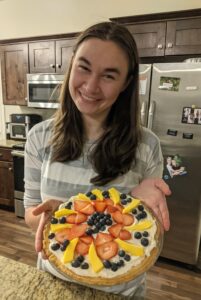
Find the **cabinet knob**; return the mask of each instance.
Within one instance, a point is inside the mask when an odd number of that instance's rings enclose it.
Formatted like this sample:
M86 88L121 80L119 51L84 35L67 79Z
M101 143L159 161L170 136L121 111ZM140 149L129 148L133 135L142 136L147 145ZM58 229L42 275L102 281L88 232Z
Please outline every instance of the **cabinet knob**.
M14 169L11 167L9 167L8 170L11 171Z
M162 44L158 44L157 48L160 49L164 48L163 47L163 45Z
M0 157L4 156L3 155L3 153L0 153Z
M55 68L55 65L54 64L50 64L51 69L52 68Z
M167 46L168 48L172 48L173 47L173 43L168 43Z
M29 100L27 99L29 98L25 97L25 101Z
M61 68L61 65L60 64L56 64L57 69L58 68Z

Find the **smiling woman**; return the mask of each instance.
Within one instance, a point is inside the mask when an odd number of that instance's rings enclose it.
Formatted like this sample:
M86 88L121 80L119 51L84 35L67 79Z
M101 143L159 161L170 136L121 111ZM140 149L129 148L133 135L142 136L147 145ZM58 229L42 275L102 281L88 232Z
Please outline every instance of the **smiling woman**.
M123 194L135 195L154 211L166 231L169 227L169 216L165 196L171 192L162 179L163 161L159 140L151 131L142 127L139 121L139 93L138 86L139 62L136 44L130 32L124 27L111 22L103 22L90 27L81 34L75 46L70 66L65 78L60 97L60 107L53 119L41 123L29 131L25 152L25 196L24 200L26 211L25 218L28 225L36 231L35 247L37 252L41 252L38 261L38 267L49 272L58 277L68 281L69 279L54 269L42 251L42 242L44 226L51 218L52 213L56 210L62 202L70 202L70 197L80 193L85 197L92 190L102 187L105 193L113 187ZM107 288L108 292L139 296L144 295L145 275L141 274L137 279L128 281L126 285L121 283ZM87 224L83 236L89 235L91 225ZM106 290L103 286L98 288Z

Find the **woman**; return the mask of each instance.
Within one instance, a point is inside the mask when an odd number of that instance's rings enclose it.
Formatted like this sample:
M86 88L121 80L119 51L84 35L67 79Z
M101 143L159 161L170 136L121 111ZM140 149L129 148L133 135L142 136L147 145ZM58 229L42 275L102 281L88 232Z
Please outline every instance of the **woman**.
M61 106L52 120L48 120L37 125L30 131L26 144L25 167L25 195L24 200L26 211L25 219L28 225L36 231L35 247L37 252L42 251L42 232L44 225L62 201L66 201L71 196L80 192L85 193L96 187L102 187L106 189L113 186L125 193L129 193L138 197L153 209L167 231L169 227L169 217L165 197L170 191L167 185L160 179L163 167L163 161L158 138L148 130L141 127L139 121L138 77L139 69L139 63L136 45L132 36L126 28L110 22L104 22L90 27L79 37L74 50L70 66L63 87L61 95ZM107 288L109 292L123 293L126 295L136 293L139 286L145 280L143 275L136 281L128 284ZM40 257L38 263L39 267L61 277L56 271L52 269L47 260Z

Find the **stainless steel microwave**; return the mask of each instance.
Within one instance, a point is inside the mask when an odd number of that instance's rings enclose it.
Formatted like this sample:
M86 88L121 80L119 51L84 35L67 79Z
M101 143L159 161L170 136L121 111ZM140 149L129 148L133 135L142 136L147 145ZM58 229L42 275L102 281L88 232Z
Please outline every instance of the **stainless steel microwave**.
M58 108L59 106L59 101L58 101L61 89L62 84L64 79L64 75L60 74L44 74L40 73L42 74L27 74L27 102L29 107L46 108Z

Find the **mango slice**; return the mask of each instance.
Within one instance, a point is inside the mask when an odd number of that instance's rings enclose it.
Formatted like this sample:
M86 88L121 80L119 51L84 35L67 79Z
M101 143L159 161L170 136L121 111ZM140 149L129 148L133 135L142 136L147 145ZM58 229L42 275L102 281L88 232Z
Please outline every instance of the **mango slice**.
M125 207L122 212L124 213L128 213L129 212L140 204L141 201L138 199L133 198L132 202Z
M96 196L98 200L103 200L104 198L101 191L98 189L94 189L91 191L95 196L96 194Z
M55 212L55 217L57 218L68 215L78 213L76 211L69 209L63 208Z
M75 197L79 200L82 200L86 201L91 202L90 198L85 195L86 194L80 193Z
M73 238L75 239L71 240L64 253L63 258L63 262L64 264L67 263L71 262L74 258L74 255L75 249L79 239L77 238Z
M92 242L89 249L89 261L92 267L93 271L97 273L101 271L102 270L104 266L102 262L98 256L97 255L95 247L93 242Z
M56 232L66 228L70 228L74 225L72 224L64 223L66 224L51 224L50 229L51 232Z
M120 194L115 188L111 188L107 191L109 191L110 198L113 200L114 204L118 204L120 201Z
M134 256L143 256L144 254L144 248L140 246L137 246L121 240L121 239L118 238L116 239L115 240L121 248L127 252L128 252Z
M147 221L142 221L136 224L133 224L129 226L126 226L123 228L130 231L141 230L149 229L151 226L152 228L153 222L149 220L145 220Z

